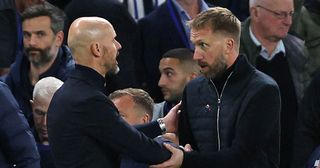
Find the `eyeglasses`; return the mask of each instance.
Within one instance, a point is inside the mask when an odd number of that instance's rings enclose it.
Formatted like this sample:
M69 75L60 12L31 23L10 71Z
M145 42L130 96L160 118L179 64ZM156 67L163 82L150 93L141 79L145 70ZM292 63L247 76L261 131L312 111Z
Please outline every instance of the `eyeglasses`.
M258 7L259 7L273 14L275 14L273 15L280 19L284 19L288 17L288 16L292 17L294 14L294 12L292 11L287 12L285 11L278 11L280 12L274 11L272 10L259 5L255 6Z

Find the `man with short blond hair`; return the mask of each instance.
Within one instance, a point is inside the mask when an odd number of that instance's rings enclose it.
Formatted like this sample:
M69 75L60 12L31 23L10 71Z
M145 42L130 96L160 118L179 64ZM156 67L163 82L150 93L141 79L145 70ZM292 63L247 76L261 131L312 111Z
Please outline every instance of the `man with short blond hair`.
M153 116L153 106L154 102L153 100L147 92L141 89L133 88L127 88L125 89L117 90L110 94L109 97L118 109L120 116L124 118L130 125L134 125L143 124L150 122Z
M199 14L194 20L190 22L191 32L191 40L195 46L194 58L198 63L203 76L197 78L189 82L185 89L183 96L179 124L179 141L180 145L190 144L193 149L191 152L182 152L169 146L168 148L173 154L172 159L154 167L182 167L186 168L231 167L235 167L246 168L250 167L269 168L279 168L279 134L280 94L279 89L275 81L270 77L252 67L245 56L239 54L240 22L227 8L215 7Z

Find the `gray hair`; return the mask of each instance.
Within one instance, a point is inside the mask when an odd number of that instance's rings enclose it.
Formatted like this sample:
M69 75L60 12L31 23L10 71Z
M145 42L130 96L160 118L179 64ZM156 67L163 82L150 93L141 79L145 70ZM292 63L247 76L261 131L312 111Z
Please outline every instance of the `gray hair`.
M54 77L45 77L38 81L35 85L33 93L33 100L37 97L45 98L50 97L52 97L55 92L62 86L63 82L60 80Z
M54 33L55 34L56 34L60 31L63 31L64 27L65 16L64 12L60 9L54 6L47 2L46 2L43 4L35 5L28 8L22 13L22 22L24 22L26 20L42 16L46 16L50 18L51 22L51 28Z

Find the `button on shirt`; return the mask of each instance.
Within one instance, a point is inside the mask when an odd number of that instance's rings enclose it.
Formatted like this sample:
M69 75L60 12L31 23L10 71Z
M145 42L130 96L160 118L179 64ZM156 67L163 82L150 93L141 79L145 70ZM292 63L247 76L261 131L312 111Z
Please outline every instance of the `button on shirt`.
M251 27L249 27L249 33L251 38L256 46L261 46L260 56L261 56L265 59L269 61L273 59L275 56L276 55L281 52L283 53L283 56L285 56L285 49L284 44L282 40L279 41L275 49L272 53L273 54L269 55L267 49L263 46L262 45L258 40L253 33L251 29Z

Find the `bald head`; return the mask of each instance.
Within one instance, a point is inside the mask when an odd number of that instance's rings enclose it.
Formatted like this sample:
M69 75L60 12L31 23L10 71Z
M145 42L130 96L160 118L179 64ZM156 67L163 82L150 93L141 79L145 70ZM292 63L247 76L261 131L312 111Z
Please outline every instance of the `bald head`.
M82 60L79 60L82 55L88 55L89 49L90 44L104 37L108 32L113 31L113 26L106 20L102 18L98 17L83 17L76 19L71 25L69 29L68 42L68 46L70 47L72 54L77 62Z
M74 21L71 25L69 30L68 43L75 61L78 64L89 67L93 69L103 76L104 76L109 72L115 74L119 71L118 63L116 59L119 54L121 47L120 43L116 39L116 34L111 23L106 20L102 18L96 17L81 17Z
M278 3L281 3L281 1L277 0L249 0L249 7L254 7L259 5L268 6L277 6ZM292 3L293 3L293 0L287 0Z

